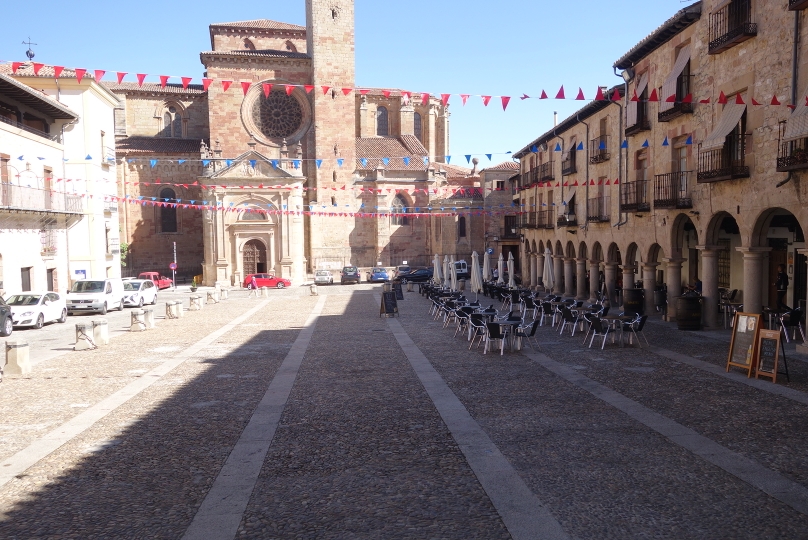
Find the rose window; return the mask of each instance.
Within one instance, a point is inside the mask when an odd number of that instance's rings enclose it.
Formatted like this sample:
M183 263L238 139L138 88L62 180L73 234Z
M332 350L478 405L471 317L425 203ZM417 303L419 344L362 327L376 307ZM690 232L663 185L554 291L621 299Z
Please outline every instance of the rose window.
M255 124L266 137L275 139L288 138L301 128L303 120L303 111L299 102L293 97L288 95L284 92L271 92L267 99L262 94L253 107L253 120Z

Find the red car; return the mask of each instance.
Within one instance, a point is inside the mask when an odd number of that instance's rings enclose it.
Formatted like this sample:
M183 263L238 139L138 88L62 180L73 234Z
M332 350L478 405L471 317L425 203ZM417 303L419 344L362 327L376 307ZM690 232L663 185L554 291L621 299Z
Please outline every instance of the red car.
M172 287L173 283L172 279L166 277L161 275L157 272L143 272L139 274L137 279L146 280L151 280L160 290Z
M272 274L250 274L244 277L243 287L247 288L251 282L252 277L255 277L258 288L267 287L281 289L292 286L291 280L277 277Z

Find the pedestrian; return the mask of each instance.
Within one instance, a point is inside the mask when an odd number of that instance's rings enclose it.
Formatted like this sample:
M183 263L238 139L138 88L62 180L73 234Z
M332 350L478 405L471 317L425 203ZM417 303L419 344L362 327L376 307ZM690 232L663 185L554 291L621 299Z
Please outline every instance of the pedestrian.
M492 270L492 276L494 280L497 280L499 276L497 267Z
M258 290L256 278L253 274L248 285L248 288L250 292L248 294L248 298L253 296L254 294L257 299L258 295Z
M789 280L785 270L785 266L781 263L778 268L777 278L775 284L777 295L777 311L790 311L790 307L786 306L784 301L788 290Z

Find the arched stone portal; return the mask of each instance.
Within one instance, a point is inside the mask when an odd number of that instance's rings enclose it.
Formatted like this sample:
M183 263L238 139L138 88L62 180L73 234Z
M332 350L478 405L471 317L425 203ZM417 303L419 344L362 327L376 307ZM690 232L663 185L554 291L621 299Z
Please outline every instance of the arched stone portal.
M267 273L267 249L263 242L259 240L251 240L245 243L243 250L243 270L245 275L260 273Z

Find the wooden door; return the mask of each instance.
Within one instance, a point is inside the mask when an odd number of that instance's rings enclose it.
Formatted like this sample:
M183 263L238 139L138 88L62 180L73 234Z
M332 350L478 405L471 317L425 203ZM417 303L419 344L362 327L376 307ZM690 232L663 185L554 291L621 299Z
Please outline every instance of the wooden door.
M768 303L763 305L768 305L769 308L773 309L777 309L777 299L775 283L776 283L778 270L777 269L780 264L786 265L787 261L787 251L772 250L769 254L768 292ZM790 280L794 277L790 276ZM783 302L787 304L787 301Z
M244 277L251 274L264 273L266 270L267 257L266 248L263 243L258 240L251 240L245 244L243 252L243 265Z

